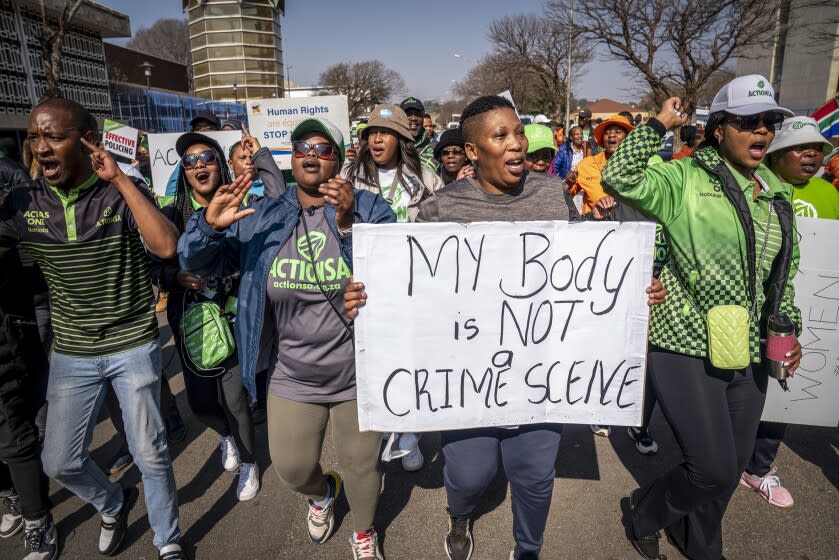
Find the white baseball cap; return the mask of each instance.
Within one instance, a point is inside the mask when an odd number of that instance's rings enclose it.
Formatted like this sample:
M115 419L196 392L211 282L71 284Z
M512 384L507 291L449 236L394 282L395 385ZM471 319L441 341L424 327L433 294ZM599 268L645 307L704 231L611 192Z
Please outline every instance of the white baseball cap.
M811 144L822 144L822 150L825 155L829 154L833 148L832 144L823 137L817 123L813 118L804 116L788 118L784 121L781 128L776 134L773 141L767 150L767 154L795 146Z
M788 116L794 116L794 112L779 106L775 100L775 93L770 81L760 75L754 74L735 78L726 84L715 96L711 105L710 114L722 111L735 115L752 115L769 111L776 111L781 112Z

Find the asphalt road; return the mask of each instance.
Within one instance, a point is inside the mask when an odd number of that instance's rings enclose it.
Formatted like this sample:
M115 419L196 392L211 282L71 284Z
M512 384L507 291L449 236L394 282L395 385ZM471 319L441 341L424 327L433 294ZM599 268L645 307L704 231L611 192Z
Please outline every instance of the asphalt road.
M184 542L198 559L260 560L345 559L352 557L347 541L353 522L345 500L339 502L336 534L323 545L310 544L305 531L305 501L285 488L271 468L264 425L257 426L258 460L262 473L262 491L253 501L238 503L235 497L236 477L223 472L216 435L197 423L189 411L171 340L165 340L164 364L188 427L187 441L171 446L179 492L180 522ZM610 438L595 437L586 426L567 426L558 456L552 508L545 535L542 559L630 559L639 558L624 538L619 502L628 492L678 463L676 443L662 416L656 410L651 430L662 448L658 455L649 458L638 454L622 428L614 429ZM736 491L724 521L724 553L729 560L815 560L839 558L839 430L792 425L776 462L782 482L792 493L797 504L789 511L768 506L756 493L741 487ZM447 527L439 438L431 434L422 440L427 465L418 473L404 473L398 464L386 465L377 522L388 560L444 559L443 542ZM474 560L506 560L513 546L509 490L503 472L499 474L475 516L473 532L475 541ZM64 559L96 559L99 517L93 508L53 483L54 517L61 535ZM157 559L142 498L131 513L127 545L117 558L137 560ZM118 447L110 421L105 417L96 427L92 456L103 465ZM23 557L21 535L0 542L0 558L9 560ZM329 438L323 452L323 467L340 470ZM136 467L121 474L122 484L142 484ZM662 539L662 553L672 560L683 557Z

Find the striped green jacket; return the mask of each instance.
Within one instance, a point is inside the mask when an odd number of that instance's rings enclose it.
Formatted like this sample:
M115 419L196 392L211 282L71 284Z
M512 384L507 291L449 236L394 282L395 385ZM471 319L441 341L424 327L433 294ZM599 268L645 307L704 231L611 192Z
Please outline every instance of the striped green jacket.
M67 190L48 185L44 179L18 185L8 190L0 201L0 247L17 246L34 257L47 280L55 339L55 352L78 357L96 357L122 352L157 340L158 332L147 256L131 211L117 188L94 175L77 187ZM144 184L137 180L137 189L152 201L152 195Z

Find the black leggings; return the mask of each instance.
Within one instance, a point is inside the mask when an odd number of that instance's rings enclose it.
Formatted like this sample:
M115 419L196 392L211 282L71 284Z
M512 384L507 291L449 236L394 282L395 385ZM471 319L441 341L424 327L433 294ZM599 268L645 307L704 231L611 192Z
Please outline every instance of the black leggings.
M664 528L678 546L693 560L719 560L722 555L722 519L731 496L751 455L764 402L767 384L767 374L758 366L750 366L744 370L722 370L714 368L707 360L674 353L654 347L649 351L649 373L650 385L666 418L673 430L683 455L682 463L635 493L636 507L633 518L636 537L644 537Z
M233 436L238 448L241 461L245 463L254 463L254 432L248 400L239 373L239 367L236 366L221 376L213 378L201 378L184 367L184 381L190 408L202 423L223 437Z

